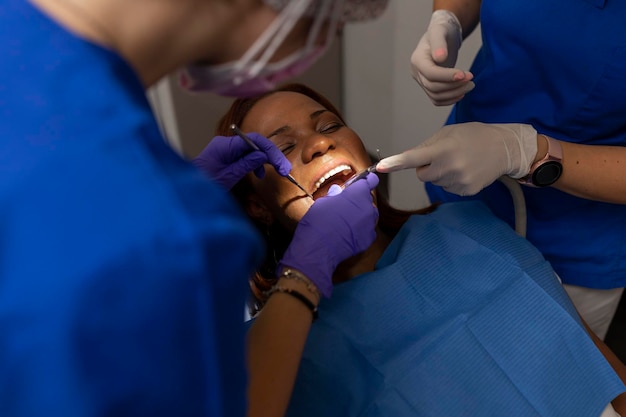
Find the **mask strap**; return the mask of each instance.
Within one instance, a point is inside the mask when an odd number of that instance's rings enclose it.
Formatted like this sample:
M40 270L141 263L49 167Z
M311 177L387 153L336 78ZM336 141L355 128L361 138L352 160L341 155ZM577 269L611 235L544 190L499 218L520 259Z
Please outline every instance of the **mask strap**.
M343 0L326 0L321 7L323 12L319 15L325 16L328 9L332 9L327 13L331 16L330 18L329 27L325 41L324 48L326 48L332 43L337 32L337 28L343 8ZM311 44L316 41L319 32L325 19L317 19L312 29L313 35L312 39L310 36L307 46L311 48Z
M324 50L332 43L340 17L339 11L342 10L342 6L343 0L321 0L321 4L316 12L315 18L309 33L304 47L298 55L292 55L286 58L288 60L295 60L300 56L305 55L313 48L323 24L329 19L328 35L326 38L323 47ZM248 75L252 77L256 76L264 68L268 65L267 63L271 58L276 50L282 43L285 37L301 16L299 9L297 16L293 18L287 32L281 37L277 36L259 60L254 63Z
M285 15L286 19L290 19L283 25L263 54L253 65L252 69L250 71L249 76L252 77L256 76L266 65L279 47L283 44L284 40L298 21L304 14L310 3L308 0L300 3L300 7L296 10L290 11L285 10L286 14Z
M269 60L275 51L280 45L289 32L304 13L312 0L292 0L281 12L235 65L235 70L240 71L247 66L256 56L260 54L262 49L266 49L260 60ZM269 50L272 54L265 58Z
M320 6L319 12L310 30L306 45L307 49L311 47L313 43L317 40L321 27L324 22L327 15L334 17L333 12L327 13L332 6L333 0L327 0L322 2ZM340 1L336 2L340 4ZM329 34L331 33L329 30Z

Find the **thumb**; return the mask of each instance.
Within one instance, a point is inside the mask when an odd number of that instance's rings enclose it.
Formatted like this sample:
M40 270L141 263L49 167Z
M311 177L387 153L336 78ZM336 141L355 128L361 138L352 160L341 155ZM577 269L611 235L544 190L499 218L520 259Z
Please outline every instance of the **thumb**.
M457 54L462 42L462 27L456 15L450 11L442 9L434 11L432 15L428 30L431 46L431 52L433 60L438 64L442 66L452 68L456 63Z
M434 26L429 33L429 37L431 49L431 55L434 62L438 64L445 64L448 57L448 47L446 37L446 31L444 27L438 26Z

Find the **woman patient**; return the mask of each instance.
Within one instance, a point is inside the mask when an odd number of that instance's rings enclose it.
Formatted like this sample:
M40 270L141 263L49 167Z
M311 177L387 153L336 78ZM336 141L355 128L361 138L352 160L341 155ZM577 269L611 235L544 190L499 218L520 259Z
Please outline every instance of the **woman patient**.
M450 203L410 213L393 209L378 195L374 196L379 213L376 240L365 252L340 264L333 276L334 288L331 296L320 301L319 316L310 329L288 411L289 416L571 416L616 415L610 403L626 389L606 358L621 372L617 359L596 340L606 357L595 345L551 269L539 252L477 202ZM346 180L372 163L359 136L347 126L338 110L328 100L303 85L292 84L260 97L237 100L220 122L217 135L231 136L230 124L238 124L244 132L257 132L273 141L292 163L292 176L317 199L327 193L332 184L342 186ZM235 195L267 240L267 259L251 282L254 314L261 314L268 293L276 281L277 265L299 221L315 201L269 168L262 180L251 174L233 188ZM613 403L620 412L619 398Z

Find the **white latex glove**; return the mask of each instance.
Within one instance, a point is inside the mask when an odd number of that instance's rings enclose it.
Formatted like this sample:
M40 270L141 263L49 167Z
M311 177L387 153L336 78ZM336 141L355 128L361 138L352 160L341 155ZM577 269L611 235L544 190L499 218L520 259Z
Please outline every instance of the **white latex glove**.
M417 175L420 180L442 186L445 190L463 196L474 195L503 175L508 175L514 178L520 178L528 174L537 152L537 132L532 126L524 124L487 124L471 122L446 126L419 146L399 154L382 159L376 166L377 171L383 173L412 168L416 168Z
M450 105L458 101L468 92L474 88L473 75L460 69L454 68L462 42L462 29L459 20L452 12L445 10L436 10L432 15L427 31L420 40L411 57L411 70L413 77L424 90L434 104L438 106Z

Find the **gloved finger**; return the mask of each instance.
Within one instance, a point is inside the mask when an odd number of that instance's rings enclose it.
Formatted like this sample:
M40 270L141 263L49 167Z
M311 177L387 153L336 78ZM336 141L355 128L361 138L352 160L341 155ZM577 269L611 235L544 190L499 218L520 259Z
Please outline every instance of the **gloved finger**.
M218 155L220 160L225 163L231 163L241 158L245 154L255 151L243 139L237 136L233 137L219 136L215 136L203 151L201 155Z
M457 102L463 98L469 92L473 90L475 86L473 82L471 82L458 89L444 92L440 93L427 94L430 98L433 103L438 106L444 106L453 104Z
M379 178L374 173L370 173L362 179L363 181L359 180L354 182L347 188L352 188L353 185L360 182L366 182L367 186L370 191L374 189L379 183ZM344 188L336 184L332 184L327 193L327 196L334 196L340 194Z
M365 177L366 182L367 181L370 191L374 189L379 183L379 177L372 172Z
M423 182L429 182L442 187L447 187L451 185L453 181L443 179L444 175L441 169L433 164L416 168L416 174L418 179Z
M373 197L371 191L378 185L379 181L378 176L372 173L370 173L362 180L357 181L343 190L342 195L349 199L352 204L360 210L363 210L367 207L374 207L373 202ZM376 216L378 214L376 209Z
M456 64L457 52L459 46L456 46L456 50L449 51L448 46L448 41L447 37L449 29L447 26L434 25L429 29L428 36L430 43L431 56L433 61L445 67L452 67Z
M411 59L411 72L412 76L422 87L426 88L430 87L432 83L446 83L446 84L465 80L466 76L465 72L459 69L451 68L447 68L439 66L429 57L425 59L418 60L414 55Z
M418 146L405 152L382 159L376 166L376 171L383 173L387 173L405 169L422 167L431 164L433 157L433 152L430 146Z
M427 33L429 34L433 51L433 57L444 66L452 67L456 64L456 60L458 53L463 41L462 32L462 27L456 15L452 12L440 9L433 12Z
M435 95L441 99L449 99L453 97L463 95L473 89L475 85L473 81L442 82L429 80L420 75L418 82L421 86L433 95Z
M338 185L336 184L332 184L327 193L327 196L335 196L341 193L343 189Z
M424 182L429 182L442 188L451 193L461 196L469 196L474 195L481 191L487 184L480 181L471 175L458 171L449 171L444 173L441 169L437 169L433 164L425 167L417 168L416 171L418 179Z
M463 82L460 86L449 83L432 83L418 76L416 79L418 83L434 105L441 106L453 104L464 98L465 94L474 89L475 86L473 82Z
M437 83L439 82L432 83L426 80L427 81L418 82L432 102L437 105L446 105L455 103L465 96L465 94L474 89L475 85L473 82L449 83Z
M443 100L435 99L431 98L431 102L436 106L446 106L451 105L456 103L465 97L465 95L460 95L462 96L455 97L447 100Z
M356 212L361 216L361 223L360 232L363 233L369 230L366 236L362 236L363 240L354 243L354 246L358 248L359 252L367 249L376 237L376 223L378 220L378 209L374 204L374 198L371 191L378 185L378 176L370 172L364 181L357 181L349 187L345 188L341 194L354 208L345 210L347 213Z
M251 153L246 155L242 158L232 164L232 170L238 172L242 173L242 176L249 172L254 172L257 177L262 179L265 174L265 171L263 165L269 161L266 154L260 151L255 151Z
M448 68L439 66L434 63L421 65L418 72L420 76L417 81L424 84L431 88L433 83L453 84L455 88L460 84L466 83L474 78L471 72L456 68Z
M284 154L280 151L276 145L264 136L254 132L246 134L267 156L267 162L274 166L279 175L286 176L290 173L292 166L291 164Z

